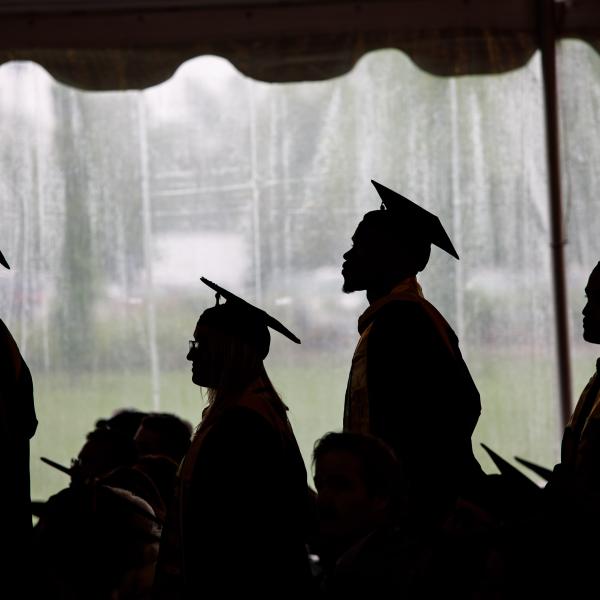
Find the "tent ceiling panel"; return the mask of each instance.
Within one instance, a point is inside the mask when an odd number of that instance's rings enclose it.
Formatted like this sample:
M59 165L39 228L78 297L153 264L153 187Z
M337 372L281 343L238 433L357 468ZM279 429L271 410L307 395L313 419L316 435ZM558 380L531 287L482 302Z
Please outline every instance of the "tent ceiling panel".
M503 72L525 65L537 47L538 0L373 0L366 2L324 0L266 2L259 0L239 0L228 2L180 0L174 3L155 0L120 2L113 0L80 0L76 2L38 0L0 3L0 62L11 60L33 60L40 63L59 80L85 89L122 89L147 87L164 81L187 59L204 54L215 54L227 58L242 72L254 78L274 82L324 79L346 73L365 52L381 48L396 48L405 52L423 69L438 75L456 75ZM590 0L576 0L557 4L557 29L562 37L582 37L594 45L600 36L600 3Z
M99 12L113 10L146 10L150 9L199 8L213 6L255 6L295 4L320 4L323 0L175 0L30 0L0 0L0 12L25 13L31 14L42 13L87 12ZM347 2L347 0L336 0L341 3Z

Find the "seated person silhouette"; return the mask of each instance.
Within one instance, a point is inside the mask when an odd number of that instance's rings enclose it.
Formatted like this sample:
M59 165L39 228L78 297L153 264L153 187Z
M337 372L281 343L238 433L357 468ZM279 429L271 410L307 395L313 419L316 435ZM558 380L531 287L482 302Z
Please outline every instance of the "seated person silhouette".
M138 430L141 423L145 416L149 413L133 408L122 408L114 411L110 417L98 419L95 424L96 429L109 429L120 433L126 437L133 438Z
M270 347L269 327L298 344L298 339L280 323L263 311L203 278L203 282L217 292L217 305L204 311L198 320L187 357L192 363L192 383L208 389L209 402L193 440L180 468L176 499L169 514L161 548L155 593L157 597L250 598L272 597L291 598L304 596L310 585L310 570L306 548L306 530L309 511L306 470L287 416L287 409L271 383L263 364ZM227 300L224 304L218 303L221 296Z
M110 428L101 427L95 429L87 434L85 443L80 450L76 459L72 460L71 471L72 482L90 482L103 476L118 468L133 465L137 458L137 452L134 440L118 430Z
M390 445L401 462L412 491L411 503L415 514L423 517L424 523L439 524L458 495L475 494L484 475L472 452L471 436L480 415L479 394L460 352L457 337L442 315L425 298L416 277L427 265L432 243L454 257L459 258L438 218L402 196L378 183L373 183L382 200L381 210L366 213L352 237L353 246L344 254L343 273L345 293L365 290L370 305L358 320L359 341L354 354L345 398L344 430L376 435Z
M400 465L390 448L382 440L367 435L345 432L325 434L315 445L313 459L315 485L318 491L319 535L313 549L320 558L321 573L320 592L325 598L376 598L391 597L414 598L476 598L477 594L499 589L492 569L494 556L490 533L493 529L486 515L475 506L460 501L453 508L443 527L426 535L414 527L407 510L407 484Z
M70 485L49 498L40 512L40 519L34 530L34 544L31 567L36 573L34 594L50 598L88 598L98 600L102 598L149 598L152 589L162 524L166 511L165 504L156 485L149 474L137 468L137 452L131 432L102 425L88 433L84 444L69 469L44 457L44 462L70 476Z
M191 424L174 414L153 412L146 415L142 420L134 437L137 449L140 456L156 455L168 457L177 463L181 461L189 448L193 429Z
M351 597L378 597L376 592L406 591L409 586L410 562L424 559L418 547L410 543L405 520L406 500L405 483L400 466L392 451L383 441L368 435L346 432L330 432L316 442L313 453L314 482L317 491L318 535L313 551L318 555L322 572L321 591L324 595L343 595L349 592ZM410 548L410 560L401 559Z
M156 562L158 556L161 527L150 503L145 500L136 488L128 489L117 476L111 481L109 476L92 481L75 483L54 495L49 499L34 531L34 551L30 567L35 574L36 597L63 599L111 600L115 598L150 598Z
M149 477L155 486L164 507L164 514L159 510L154 510L158 518L163 522L166 520L166 511L171 505L175 489L177 473L179 466L175 461L166 456L156 455L145 455L138 458L132 468Z

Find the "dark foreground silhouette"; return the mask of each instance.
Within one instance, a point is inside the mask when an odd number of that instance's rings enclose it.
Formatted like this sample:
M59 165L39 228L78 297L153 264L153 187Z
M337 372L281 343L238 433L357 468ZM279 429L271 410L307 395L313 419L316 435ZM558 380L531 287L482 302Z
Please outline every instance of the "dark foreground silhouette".
M3 549L0 567L4 589L28 589L28 560L31 550L31 537L32 533L29 460L29 444L38 426L34 406L33 384L30 371L13 337L4 322L0 319L0 472L2 476L2 488L0 492L0 514L3 518L2 533ZM10 267L0 251L0 263L5 269Z

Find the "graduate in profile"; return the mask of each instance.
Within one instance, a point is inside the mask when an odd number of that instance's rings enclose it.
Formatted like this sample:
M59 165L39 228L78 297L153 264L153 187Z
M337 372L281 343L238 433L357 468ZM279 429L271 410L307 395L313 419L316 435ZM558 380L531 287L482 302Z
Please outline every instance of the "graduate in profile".
M458 338L446 320L425 297L416 277L427 266L432 243L458 260L456 252L438 217L385 186L372 181L382 201L381 209L366 213L352 237L352 247L345 253L342 271L344 292L365 291L370 305L358 320L359 340L353 356L345 399L344 430L376 435L391 446L404 467L412 493L412 504L415 516L430 524L441 523L458 496L473 497L485 477L472 452L471 437L481 412L480 397L459 349Z
M172 599L176 597L191 598L296 598L308 595L311 586L309 561L305 546L311 514L306 470L287 413L287 408L271 383L263 363L270 349L270 329L299 344L300 340L275 318L207 279L202 282L217 292L217 304L205 310L198 319L187 357L192 364L192 383L208 390L208 404L179 471L175 505L167 518L166 534L161 542L155 597Z

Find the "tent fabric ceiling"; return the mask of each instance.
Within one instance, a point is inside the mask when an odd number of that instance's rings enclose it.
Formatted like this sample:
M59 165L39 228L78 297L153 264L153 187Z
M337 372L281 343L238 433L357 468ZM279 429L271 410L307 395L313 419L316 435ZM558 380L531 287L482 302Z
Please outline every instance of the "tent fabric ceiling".
M32 60L41 64L58 80L83 89L141 89L165 81L186 59L205 54L221 55L231 61L242 73L259 80L277 82L326 79L347 73L366 52L382 48L396 48L408 54L419 67L434 74L444 76L504 72L525 65L538 46L538 17L541 0L372 0L365 2L342 0L317 1L211 0L131 0L127 2L90 0L15 0L0 2L0 63L12 60ZM600 3L595 0L556 1L556 25L558 37L578 37L600 49Z

